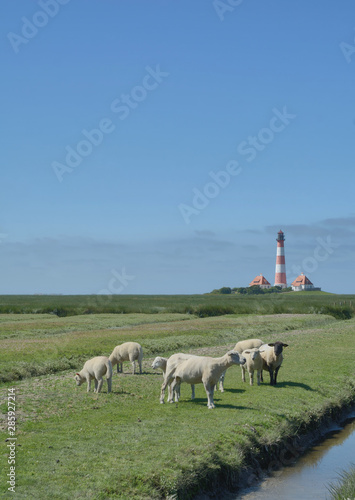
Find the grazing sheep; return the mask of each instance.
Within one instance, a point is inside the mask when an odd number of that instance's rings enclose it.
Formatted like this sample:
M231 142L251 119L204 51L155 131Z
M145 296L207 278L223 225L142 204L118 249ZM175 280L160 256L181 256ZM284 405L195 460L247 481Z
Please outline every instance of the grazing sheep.
M234 350L241 354L242 354L244 350L248 349L257 348L264 344L263 340L257 339L245 339L247 340L240 341L235 345ZM224 388L225 372L223 372L220 378L219 383L219 387L221 392L224 392Z
M274 343L265 344L260 347L261 356L263 360L263 365L262 370L267 370L270 375L270 385L276 385L277 379L277 375L283 360L283 353L282 355L283 348L289 345L282 342L278 341Z
M135 342L126 342L122 344L115 347L109 358L113 366L117 364L117 373L119 373L119 365L121 365L121 371L123 374L123 361L131 361L133 368L133 374L135 374L135 361L137 360L139 365L140 373L142 375L142 366L143 352L142 348L140 344Z
M245 383L245 374L246 368L249 374L250 385L253 385L253 379L255 369L257 372L257 385L260 385L261 374L262 370L263 362L260 351L258 348L248 349L243 351L242 353L246 360L246 365L241 365L242 375L242 379Z
M203 383L208 399L207 407L211 409L215 407L213 400L214 388L223 371L225 371L234 364L240 365L245 363L246 359L242 355L235 351L230 351L220 358L204 357L196 357L188 359L177 366L172 387L179 399L181 381L182 382L193 384Z
M95 381L95 387L94 392L100 393L103 383L103 375L107 374L106 375L108 387L108 393L112 392L111 391L112 385L112 365L109 359L105 356L98 356L86 361L82 370L76 374L74 378L78 387L86 380L87 382L87 392L89 392L91 388L91 380L94 379Z

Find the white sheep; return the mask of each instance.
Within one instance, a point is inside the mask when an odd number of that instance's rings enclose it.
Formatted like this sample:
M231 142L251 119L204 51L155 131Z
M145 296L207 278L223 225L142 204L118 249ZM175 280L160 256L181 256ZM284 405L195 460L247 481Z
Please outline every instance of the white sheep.
M289 345L282 342L278 341L274 343L264 344L260 347L261 356L263 360L263 365L262 370L267 370L270 375L270 385L276 385L277 375L283 360L283 353L282 355L283 348ZM262 382L263 380L262 376L261 378Z
M163 383L161 387L160 403L164 405L165 390L168 385L168 402L173 403L174 401L174 392L172 388L172 384L177 366L188 359L193 358L198 358L198 356L182 353L174 354L167 360ZM191 389L192 393L191 395L191 399L195 399L195 389L194 384L191 384ZM175 393L175 401L179 401L178 400L179 395Z
M225 371L234 364L240 365L245 363L246 361L242 354L240 354L233 350L228 352L223 356L219 358L205 357L196 357L188 359L177 366L175 373L172 389L177 394L179 399L181 381L182 382L193 384L203 383L208 399L207 407L211 409L215 407L213 400L214 388L223 371Z
M133 368L133 374L135 374L135 361L138 361L140 372L141 375L142 371L142 366L143 352L142 348L140 344L136 342L126 342L122 344L117 346L116 346L109 357L110 360L113 366L117 364L117 373L119 373L119 367L121 364L121 371L123 374L123 361L131 361Z
M250 385L253 385L254 375L254 371L257 371L257 385L260 385L261 375L262 370L263 362L260 351L258 348L243 350L242 355L246 358L246 363L243 365L241 365L242 375L242 381L245 382L245 371L247 370L249 374Z
M112 386L112 365L110 360L105 356L98 356L86 361L82 370L76 374L74 378L78 387L86 380L87 382L87 392L89 392L91 388L91 380L95 379L95 387L94 392L100 393L103 383L103 375L107 374L106 375L108 387L108 393L110 393Z
M257 348L264 344L263 340L257 339L245 339L247 340L239 341L237 342L234 348L234 351L236 351L241 354L242 354L244 350L248 349ZM224 388L225 372L223 372L219 380L219 387L221 392L224 392Z
M162 371L163 373L163 375L165 375L166 369L166 367L168 359L163 357L158 356L158 357L155 358L152 364L152 368L154 369L158 369L159 367Z
M264 344L264 341L263 341L259 339L249 339L241 341L240 341L235 345L234 350L240 353L247 349L259 348L260 346Z

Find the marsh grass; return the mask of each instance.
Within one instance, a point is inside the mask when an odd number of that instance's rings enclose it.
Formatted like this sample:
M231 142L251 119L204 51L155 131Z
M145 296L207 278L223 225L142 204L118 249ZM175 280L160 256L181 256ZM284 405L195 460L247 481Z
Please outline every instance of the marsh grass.
M352 464L349 470L344 471L339 473L339 477L337 483L331 484L328 488L329 491L333 500L355 499L355 464Z
M321 292L288 292L290 293L255 295L230 294L176 295L71 295L50 295L0 296L0 313L31 314L50 314L62 317L87 314L124 314L143 313L147 314L168 313L184 313L193 314L199 317L214 316L224 314L259 314L318 313L335 315L342 319L346 319L355 314L355 295L338 295Z

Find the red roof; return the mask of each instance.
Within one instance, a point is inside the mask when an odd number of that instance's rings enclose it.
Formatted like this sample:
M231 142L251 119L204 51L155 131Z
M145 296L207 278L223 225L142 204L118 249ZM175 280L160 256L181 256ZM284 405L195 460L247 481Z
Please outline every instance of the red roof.
M296 286L295 287L303 285L313 285L313 284L303 273L300 275L293 281L292 286Z
M249 285L250 286L259 285L270 285L270 284L262 274L261 274L255 278Z

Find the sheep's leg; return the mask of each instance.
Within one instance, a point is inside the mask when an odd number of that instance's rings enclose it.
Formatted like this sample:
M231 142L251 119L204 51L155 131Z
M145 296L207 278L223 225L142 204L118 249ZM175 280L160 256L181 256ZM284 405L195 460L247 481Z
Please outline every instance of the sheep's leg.
M179 400L180 394L180 390L181 380L179 377L175 377L171 385L172 387L172 391L175 395L175 402L178 402ZM173 402L172 400L171 402Z
M160 403L162 404L164 403L165 391L166 386L165 381L164 381L161 387Z
M242 379L243 382L246 382L245 375L245 367L242 365L241 364Z
M264 382L263 377L263 369L261 369L260 374L260 381L263 382Z
M117 363L117 373L121 372L120 371L119 367L120 365L120 363Z
M142 374L142 360L139 360L139 366L140 374Z
M270 381L270 385L274 385L274 376L272 368L269 367Z
M261 373L261 371L259 370L257 370L257 385L260 385Z
M112 390L112 379L110 376L109 378L107 378L108 392L109 394Z
M193 384L191 384L191 399L194 400L195 398L195 385Z
M207 405L208 409L212 409L215 408L214 401L213 402L214 388L214 384L212 385L208 383L204 382L203 382L207 397L208 401L208 403Z
M133 376L135 373L135 360L134 360L130 363L132 363L133 371Z
M172 390L172 392L174 396L174 400L173 402L173 399L170 400L170 403L176 402L177 403L179 401L181 393L180 391L181 387L181 385L180 383L175 386L175 389Z
M252 387L253 383L254 375L254 371L250 371L252 372L249 372L250 384Z
M221 375L219 381L219 390L222 392L224 392L224 382L226 371L224 371ZM216 387L217 389L217 384Z
M97 390L98 386L98 382L96 378L95 378L94 382L95 386L94 392L99 392Z
M168 384L169 386L169 391L170 391L171 379L171 377L169 376L167 377L165 377L162 385L161 388L160 403L163 404L164 404L165 390ZM169 398L171 393L169 392Z
M89 377L87 380L87 392L90 392L91 388L91 380Z
M104 378L100 377L97 382L95 378L95 384L97 387L96 393L100 393L102 388L103 383L103 379Z
M170 383L168 385L168 397L167 402L169 403L173 403L174 397L174 393L172 387L172 381L170 381Z
M278 366L275 371L274 378L274 385L276 385L277 377L278 372L280 368L280 366Z

